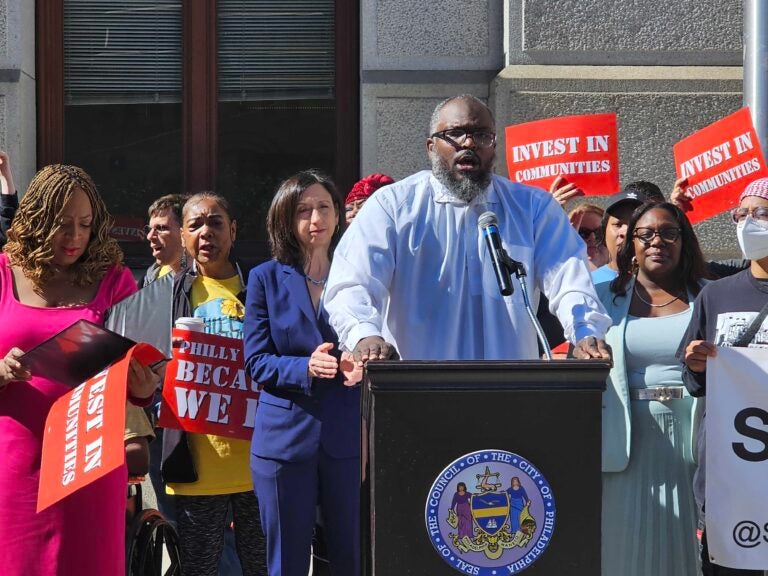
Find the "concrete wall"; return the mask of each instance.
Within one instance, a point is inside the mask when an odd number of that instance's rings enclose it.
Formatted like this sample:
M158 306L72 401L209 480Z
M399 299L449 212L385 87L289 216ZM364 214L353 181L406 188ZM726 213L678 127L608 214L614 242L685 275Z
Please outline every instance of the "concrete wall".
M499 134L505 125L549 116L615 110L619 115L622 182L638 178L652 179L668 190L673 178L670 145L681 137L741 106L742 0L634 0L628 3L592 0L361 0L362 172L384 171L398 178L428 166L424 145L431 108L444 97L467 92L488 100L497 114ZM34 0L0 0L0 147L10 153L18 189L23 190L36 171ZM698 227L707 248L713 253L736 253L732 230L718 219ZM505 161L499 157L498 168L503 173Z
M425 145L429 118L435 105L444 98L460 93L471 93L483 98L488 98L492 78L504 67L503 46L504 42L503 3L499 0L442 0L438 2L397 0L361 0L361 63L362 93L361 170L363 174L382 171L398 178L428 167Z
M35 52L35 37L34 2L25 0L0 0L0 149L5 150L10 156L16 187L22 193L35 173L36 161Z
M742 40L742 0L639 0L608 2L604 0L505 0L506 46L507 64L640 65L740 65Z
M439 2L395 0L362 0L361 39L362 67L362 173L382 171L399 178L428 166L424 144L432 107L444 97L467 92L488 100L497 117L497 130L501 136L506 125L560 115L613 111L618 112L622 184L639 179L655 181L668 193L675 177L671 151L674 141L741 107L742 0L634 0L630 2L607 2L600 0L443 0ZM717 258L738 255L733 229L724 215L696 227L707 253ZM506 173L501 138L497 171Z
M742 104L740 67L590 66L508 66L493 81L490 100L495 111L499 131L504 126L552 116L615 111L618 116L620 178L622 186L636 180L647 180L658 184L666 194L671 192L675 177L672 149L673 144L689 134L740 108ZM727 215L699 224L696 231L712 257L722 258L735 256L739 252L734 231ZM506 162L500 159L498 170L506 175ZM500 132L499 150L503 150L503 132Z

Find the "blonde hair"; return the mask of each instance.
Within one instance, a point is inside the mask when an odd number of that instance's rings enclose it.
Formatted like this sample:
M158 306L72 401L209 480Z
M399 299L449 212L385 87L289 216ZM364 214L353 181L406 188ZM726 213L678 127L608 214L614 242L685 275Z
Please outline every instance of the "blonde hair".
M604 209L597 205L589 203L582 203L571 210L568 214L569 220L573 220L575 216L583 215L589 213L593 213L602 218L604 214Z
M116 241L108 235L114 222L90 177L83 169L73 166L57 164L44 167L36 174L22 198L8 235L8 241L4 248L11 264L19 267L36 288L42 288L50 279L53 274L52 263L54 255L53 244L54 237L61 227L59 220L60 214L76 189L81 189L89 199L93 214L90 240L83 255L73 266L76 285L82 287L90 285L98 281L111 266L122 264L123 254Z

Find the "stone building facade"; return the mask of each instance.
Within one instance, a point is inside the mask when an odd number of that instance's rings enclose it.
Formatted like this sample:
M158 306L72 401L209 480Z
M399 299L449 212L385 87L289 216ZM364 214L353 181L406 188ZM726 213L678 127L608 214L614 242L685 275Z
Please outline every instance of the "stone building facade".
M600 0L359 0L360 101L359 174L381 171L400 177L428 166L424 142L431 110L440 99L460 93L471 93L487 101L496 114L498 133L503 136L503 126L550 116L615 111L619 119L621 181L652 180L669 192L674 179L671 145L681 138L742 106L742 0L700 0L611 2ZM46 39L36 37L35 6L51 0L0 0L0 147L10 152L21 190L36 170L39 129L36 125L36 50ZM724 215L697 226L708 254L714 258L737 255L734 232ZM496 169L503 174L506 164L501 154Z
M431 109L443 98L458 93L470 93L487 100L496 115L499 150L503 150L503 126L554 116L616 111L618 118L621 184L641 179L653 181L668 193L674 181L673 144L688 134L742 107L742 0L691 0L668 3L657 0L614 2L603 0L444 0L433 2L408 2L401 0L362 0L361 59L362 98L361 163L362 173L378 170L400 177L428 166L424 144ZM708 256L720 258L738 255L735 233L725 214L696 226ZM496 171L506 174L506 162L500 153Z

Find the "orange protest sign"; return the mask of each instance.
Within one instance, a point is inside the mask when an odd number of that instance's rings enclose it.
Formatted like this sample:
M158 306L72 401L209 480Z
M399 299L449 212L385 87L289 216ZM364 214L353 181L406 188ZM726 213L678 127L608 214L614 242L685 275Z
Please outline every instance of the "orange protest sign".
M162 402L158 424L163 427L180 429L190 432L218 435L249 440L252 436L255 414L259 396L258 385L245 373L242 340L185 330L173 329L173 336L182 338L183 342L174 349L174 355L166 370Z
M128 371L130 359L134 357L143 364L149 365L163 359L163 354L147 344L137 344L126 353L124 357L108 368L58 399L52 406L46 419L42 448L42 455L37 507L38 513L48 507L121 466L125 459L124 437Z
M505 131L508 173L511 180L547 189L558 176L562 176L566 182L574 184L587 195L611 195L619 190L618 145L616 119L615 113L606 113L545 119L507 127Z
M687 177L687 191L692 197L693 210L686 213L692 223L697 223L736 206L740 194L749 182L768 175L764 158L753 126L749 109L745 107L678 142L673 148L677 177Z

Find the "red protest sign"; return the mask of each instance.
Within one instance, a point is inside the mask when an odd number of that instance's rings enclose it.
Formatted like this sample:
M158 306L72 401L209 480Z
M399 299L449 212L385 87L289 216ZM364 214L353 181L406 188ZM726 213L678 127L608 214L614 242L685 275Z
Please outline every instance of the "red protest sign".
M693 209L686 214L692 223L697 223L736 206L740 194L749 182L768 175L764 158L753 126L749 109L745 107L678 142L673 148L677 177L687 177L687 192L691 196Z
M211 434L249 440L253 431L255 412L259 398L258 385L245 374L242 340L197 332L174 329L173 336L183 338L181 345L174 348L174 357L167 367L163 391L163 399L158 424L163 427L181 429L189 432Z
M619 190L618 147L616 113L561 117L541 120L507 127L505 131L506 139L506 152L509 178L515 181L548 189L557 176L562 176L566 182L574 184L587 195L611 195Z
M141 364L149 365L163 359L163 354L147 344L139 344L130 349L123 358L105 370L56 400L48 414L44 431L37 508L39 512L121 466L125 459L124 437L128 371L130 360L134 356Z

